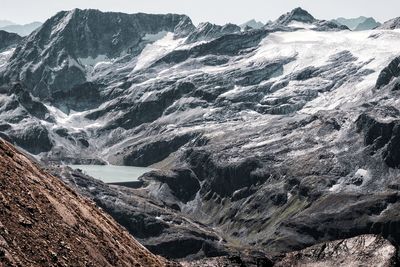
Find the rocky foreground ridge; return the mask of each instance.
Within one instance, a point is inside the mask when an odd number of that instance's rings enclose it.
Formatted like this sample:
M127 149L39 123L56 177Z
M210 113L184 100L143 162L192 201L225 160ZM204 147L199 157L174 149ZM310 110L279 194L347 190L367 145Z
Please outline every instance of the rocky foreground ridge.
M0 266L138 266L149 267L168 266L167 261L152 254L140 244L111 218L90 201L81 197L57 178L43 171L40 166L18 151L10 144L0 139Z

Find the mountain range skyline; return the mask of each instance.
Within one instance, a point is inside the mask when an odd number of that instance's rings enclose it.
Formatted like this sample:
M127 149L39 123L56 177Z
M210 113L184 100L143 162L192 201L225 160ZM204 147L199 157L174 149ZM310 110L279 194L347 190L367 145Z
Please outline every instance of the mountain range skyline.
M341 0L333 2L323 3L313 0L293 1L289 0L281 1L279 5L270 5L258 0L251 0L246 2L246 4L237 2L233 3L223 0L216 3L209 0L203 1L193 1L189 4L183 3L179 0L162 1L158 0L130 3L125 0L120 0L114 1L112 5L107 1L101 0L94 3L88 0L80 1L75 0L69 1L56 1L42 0L35 2L35 6L31 6L29 1L25 0L19 0L17 1L4 3L0 12L0 18L11 21L17 24L25 24L37 21L43 22L58 12L64 10L71 10L75 8L85 9L90 8L100 10L104 12L108 11L130 13L137 13L141 12L145 13L160 14L171 13L188 15L193 21L195 25L206 21L218 24L233 23L240 24L253 19L264 23L270 20L275 20L280 14L299 6L314 14L316 18L328 20L334 19L339 17L354 18L361 16L372 17L379 21L384 22L397 16L396 11L400 6L399 2L390 0L386 1L386 6L376 2L365 6L362 1L356 0L349 3ZM29 10L24 10L19 7L30 4Z

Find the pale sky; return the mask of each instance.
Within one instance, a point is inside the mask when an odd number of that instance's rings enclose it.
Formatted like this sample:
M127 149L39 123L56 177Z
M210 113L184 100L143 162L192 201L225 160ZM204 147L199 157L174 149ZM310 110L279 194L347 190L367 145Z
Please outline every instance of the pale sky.
M400 16L400 0L301 0L297 1L291 0L199 0L0 0L0 20L5 19L13 21L17 23L26 23L34 21L44 21L56 13L61 10L70 10L74 8L90 8L99 9L105 11L118 11L126 13L135 13L139 12L152 13L171 13L186 14L190 16L195 24L201 22L208 21L219 24L223 24L229 22L239 24L254 18L263 22L270 20L274 20L280 15L294 8L299 6L307 10L318 19L331 19L341 16L345 17L372 16L382 22L392 18Z

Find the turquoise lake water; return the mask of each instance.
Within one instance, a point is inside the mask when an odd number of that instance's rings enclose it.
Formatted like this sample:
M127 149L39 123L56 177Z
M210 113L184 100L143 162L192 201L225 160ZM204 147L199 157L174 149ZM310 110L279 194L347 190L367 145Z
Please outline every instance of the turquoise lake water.
M140 176L147 172L154 170L155 169L140 167L120 166L108 165L67 165L74 169L81 169L84 173L97 179L101 180L106 183L121 183L137 181Z

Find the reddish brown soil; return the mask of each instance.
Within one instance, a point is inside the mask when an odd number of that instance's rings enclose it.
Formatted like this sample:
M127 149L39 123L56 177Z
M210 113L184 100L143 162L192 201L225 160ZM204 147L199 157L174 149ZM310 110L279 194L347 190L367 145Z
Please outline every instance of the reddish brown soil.
M58 179L43 171L38 164L34 163L8 143L0 139L0 266L91 266L95 267L118 266L141 266L145 267L170 265L163 258L153 255L141 245L112 219L90 201L79 196Z

